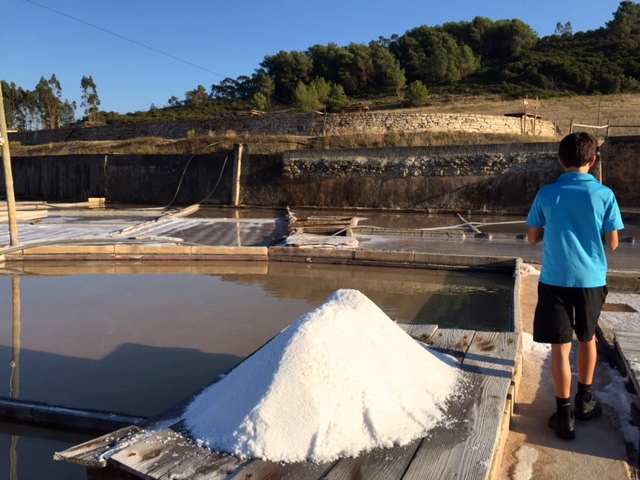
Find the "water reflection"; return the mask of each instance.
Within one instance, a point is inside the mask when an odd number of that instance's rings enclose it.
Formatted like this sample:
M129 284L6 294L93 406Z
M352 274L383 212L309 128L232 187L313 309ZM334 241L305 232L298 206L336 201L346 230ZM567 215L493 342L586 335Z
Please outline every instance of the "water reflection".
M12 352L10 386L10 390L9 394L10 398L19 398L20 352L20 335L21 323L20 278L15 275L12 279ZM19 440L19 436L11 435L10 457L10 480L17 480L17 445Z

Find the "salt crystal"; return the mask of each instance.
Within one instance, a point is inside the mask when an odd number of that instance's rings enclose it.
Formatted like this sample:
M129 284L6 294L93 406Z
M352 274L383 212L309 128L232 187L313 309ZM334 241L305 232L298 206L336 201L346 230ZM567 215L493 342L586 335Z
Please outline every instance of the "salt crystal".
M450 357L434 351L414 340L392 321L379 307L357 290L338 290L320 306L304 315L218 382L205 389L186 409L182 418L196 441L216 450L239 456L282 462L310 461L320 463L358 454L375 448L406 444L427 434L444 416L446 401L455 390L461 374Z

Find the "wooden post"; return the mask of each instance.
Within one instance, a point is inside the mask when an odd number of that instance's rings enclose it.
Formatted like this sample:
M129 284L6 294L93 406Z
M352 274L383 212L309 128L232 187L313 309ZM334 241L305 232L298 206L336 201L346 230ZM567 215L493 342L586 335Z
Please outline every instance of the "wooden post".
M4 170L6 189L8 218L10 242L10 246L17 246L19 242L18 239L15 198L13 184L13 180L9 147L9 142L5 116L4 107L4 100L0 94L0 142L2 145L2 151Z
M240 206L240 187L241 165L242 158L243 152L243 144L236 144L234 150L233 176L232 181L232 195L231 202L233 206Z

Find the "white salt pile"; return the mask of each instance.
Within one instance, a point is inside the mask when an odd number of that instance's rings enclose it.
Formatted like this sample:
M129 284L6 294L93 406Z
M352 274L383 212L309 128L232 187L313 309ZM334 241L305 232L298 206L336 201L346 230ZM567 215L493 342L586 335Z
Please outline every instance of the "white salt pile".
M238 456L285 462L310 461L319 463L357 454L375 448L406 444L425 435L444 415L445 400L454 392L461 375L451 358L431 350L411 338L368 298L357 290L338 290L318 308L304 315L220 381L207 388L188 406L183 417L194 438L213 449Z

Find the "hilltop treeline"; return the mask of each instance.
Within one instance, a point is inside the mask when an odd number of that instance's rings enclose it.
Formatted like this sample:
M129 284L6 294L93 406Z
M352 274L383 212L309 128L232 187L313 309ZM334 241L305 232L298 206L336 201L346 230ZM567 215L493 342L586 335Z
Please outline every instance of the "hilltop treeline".
M183 100L173 96L164 107L152 106L149 111L123 114L100 111L97 88L90 77L83 77L81 84L83 94L84 120L110 124L195 118L237 110L290 110L302 112L321 109L336 111L349 104L383 99L397 106L418 106L427 103L430 93L472 94L493 93L510 98L523 96L546 98L556 95L576 94L581 95L640 92L640 4L623 0L609 22L598 30L574 33L570 22L557 24L555 34L540 38L529 25L517 19L495 21L479 16L468 22L452 22L433 27L423 25L391 38L380 37L366 45L352 43L344 47L333 44L312 46L305 51L282 51L265 57L253 74L224 80L207 88L201 85L185 93ZM2 91L9 126L18 129L55 128L74 122L77 105L62 99L62 88L53 74L49 81L43 77L32 92L2 80Z

